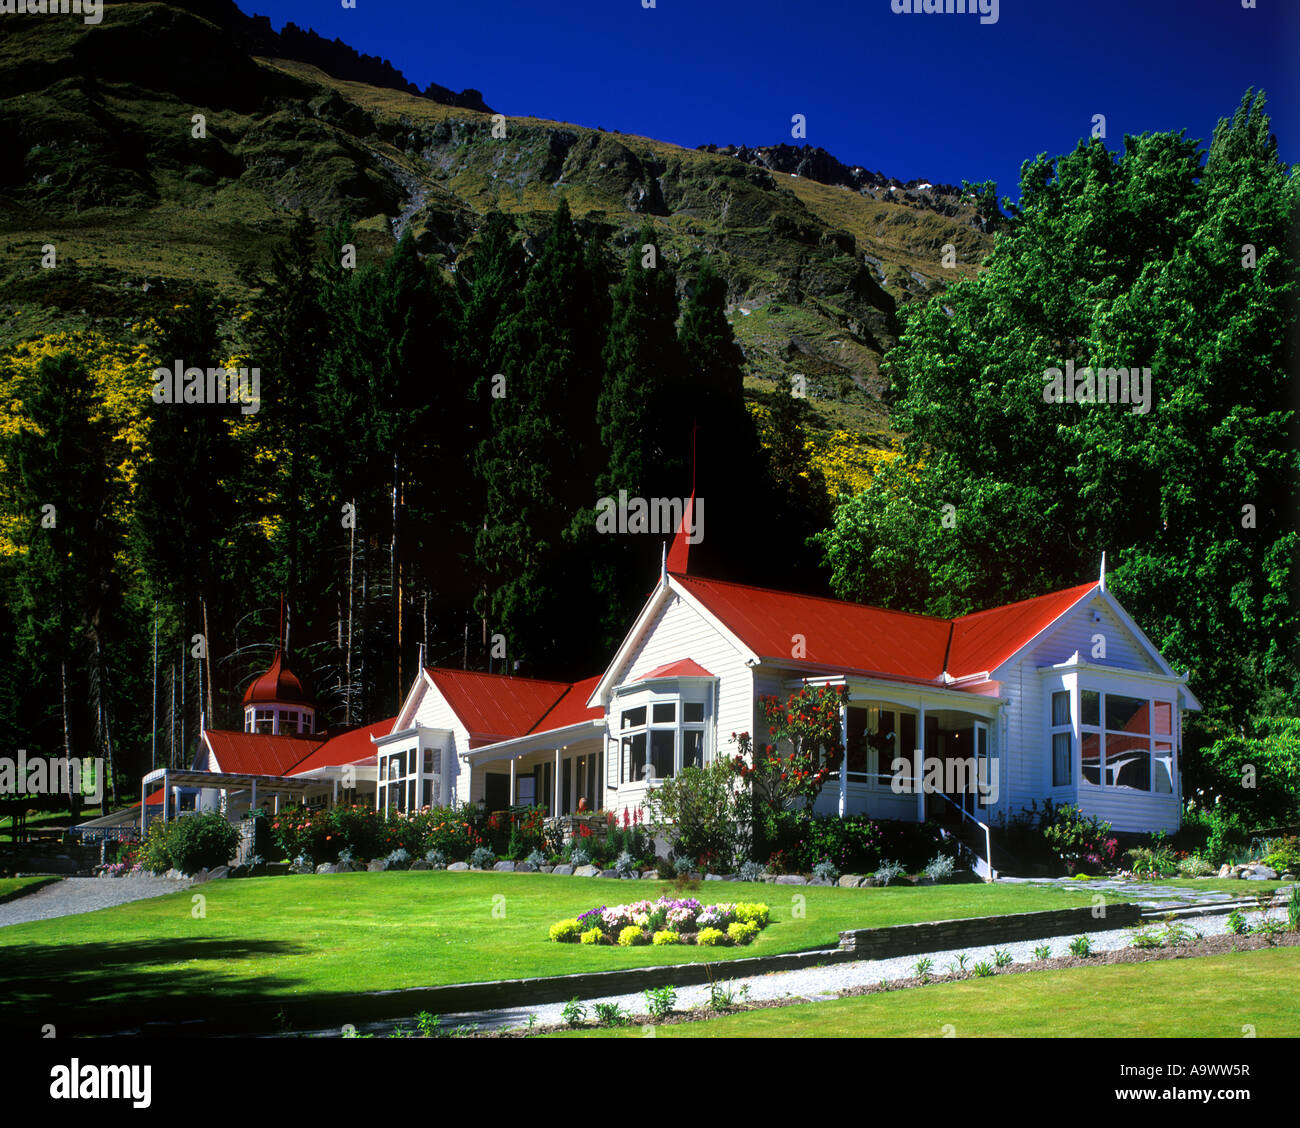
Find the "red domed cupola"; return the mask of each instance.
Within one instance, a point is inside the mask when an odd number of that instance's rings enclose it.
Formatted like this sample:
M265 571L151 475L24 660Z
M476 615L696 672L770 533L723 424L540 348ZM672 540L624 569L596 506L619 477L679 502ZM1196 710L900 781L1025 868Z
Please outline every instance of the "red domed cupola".
M282 651L277 650L270 668L250 684L243 698L245 717L245 731L276 734L310 733L315 731L315 704L296 675L284 664Z

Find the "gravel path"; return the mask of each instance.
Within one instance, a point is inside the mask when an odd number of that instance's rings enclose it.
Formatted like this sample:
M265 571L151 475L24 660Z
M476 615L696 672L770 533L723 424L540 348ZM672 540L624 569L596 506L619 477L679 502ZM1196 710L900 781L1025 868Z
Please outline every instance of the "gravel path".
M957 957L965 953L967 970L980 961L994 962L994 946L977 946L877 960L857 961L724 981L739 1002L743 986L749 987L749 1001L794 998L811 1002L836 998L841 990L913 977L917 961L924 955L933 960L932 974L941 974L954 969ZM530 1013L535 1015L538 1026L562 1023L563 1004L543 1004L539 1006L443 1015L440 1028L445 1033L461 1026L474 1026L482 1030L526 1027ZM1060 936L997 945L1009 951L1014 964L1035 962L1034 947L1044 944L1050 946L1052 958L1068 955L1069 936ZM1129 948L1136 928L1128 927L1089 934L1094 952ZM648 1014L644 996L638 993L583 1000L589 1018L595 1018L593 1004L616 1002L632 1017ZM1226 934L1227 914L1190 918L1181 922L1189 929L1208 937ZM675 1010L683 1011L709 1003L709 985L678 987ZM358 1031L383 1037L395 1026L392 1022L358 1025ZM1242 913L1251 924L1262 918L1259 912L1249 911ZM337 1029L314 1032L326 1036L339 1034ZM1157 930L1163 927L1162 921L1151 921L1147 924ZM398 1024L411 1031L413 1020ZM1271 915L1277 920L1279 913L1275 908Z
M0 927L90 912L138 900L151 898L185 889L193 883L189 880L141 875L112 878L69 877L5 904L0 904Z

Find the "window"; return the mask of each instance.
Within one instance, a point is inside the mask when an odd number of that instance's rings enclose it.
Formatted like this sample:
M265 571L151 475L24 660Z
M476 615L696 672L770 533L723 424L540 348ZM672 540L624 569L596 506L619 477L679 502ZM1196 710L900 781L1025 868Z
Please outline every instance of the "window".
M1070 693L1066 691L1058 691L1051 694L1051 729L1052 787L1069 786L1072 782L1072 724L1070 704Z
M685 766L703 767L705 758L706 703L701 700L681 700L660 695L646 705L624 706L620 712L618 780L622 783L636 782L650 778L672 778Z
M918 720L915 712L874 705L847 707L848 742L846 752L847 779L892 788L895 759L907 761L900 774L901 778L910 780L913 774L914 753L918 745Z
M1174 769L1173 702L1084 690L1080 693L1082 780L1089 784L1147 793L1172 794Z
M412 748L389 753L380 753L378 761L377 809L384 810L413 811L417 809L417 799L424 800L427 806L431 791L429 778L420 771L422 759L419 749Z

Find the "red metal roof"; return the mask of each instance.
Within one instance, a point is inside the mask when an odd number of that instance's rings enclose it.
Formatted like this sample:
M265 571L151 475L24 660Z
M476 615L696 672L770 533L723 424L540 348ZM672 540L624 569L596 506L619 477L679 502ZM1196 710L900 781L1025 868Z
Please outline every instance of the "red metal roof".
M694 515L695 497L693 493L684 509L682 518L667 549L666 567L669 572L685 574L689 573L689 552L691 547L686 534L687 524L694 525Z
M676 574L674 578L759 657L776 663L798 661L839 670L876 673L931 681L941 676L950 626L947 620L882 609L842 601L782 592Z
M584 721L603 718L604 712L602 707L587 708L586 703L601 679L600 674L573 684L564 694L531 728L529 732L544 732L579 724Z
M951 620L899 612L836 600L781 592L678 574L672 577L760 658L775 663L801 662L834 670L871 673L889 677L937 681L945 671L954 678L992 670L1095 588L1092 583Z
M314 706L313 700L306 692L300 680L284 664L281 650L277 650L269 669L250 684L244 695L243 704L305 704Z
M511 739L527 734L536 722L573 687L568 683L442 668L426 668L426 672L474 739L487 742Z
M956 618L947 666L950 676L961 677L993 670L1098 586L1094 582Z
M376 753L371 738L386 735L391 732L397 718L393 717L351 730L329 739L295 766L290 774L297 775L317 768L361 763L374 759Z
M692 659L687 658L660 666L643 675L643 679L678 677L714 677L714 675Z
M308 735L277 735L224 730L204 730L204 736L211 750L207 770L235 774L260 775L288 775L288 771L327 742L324 734Z

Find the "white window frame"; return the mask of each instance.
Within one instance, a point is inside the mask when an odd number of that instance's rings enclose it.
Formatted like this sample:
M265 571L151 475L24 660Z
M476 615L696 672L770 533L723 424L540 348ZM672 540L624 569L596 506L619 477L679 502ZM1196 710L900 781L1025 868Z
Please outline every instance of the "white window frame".
M682 771L686 732L701 733L701 767L710 764L713 753L713 730L716 724L715 691L716 679L682 678L635 683L618 691L618 708L612 754L617 757L618 786L642 784L651 778L673 778ZM645 735L645 764L652 764L653 732L673 732L673 769L671 777L646 775L644 764L639 778L633 778L624 744L639 735ZM655 705L673 705L675 719L670 722L653 720ZM629 712L645 708L644 722L624 728L624 718ZM685 721L686 705L700 705L702 717L700 721Z

